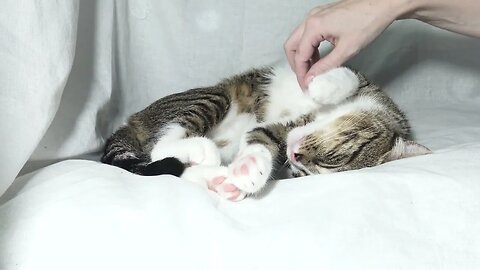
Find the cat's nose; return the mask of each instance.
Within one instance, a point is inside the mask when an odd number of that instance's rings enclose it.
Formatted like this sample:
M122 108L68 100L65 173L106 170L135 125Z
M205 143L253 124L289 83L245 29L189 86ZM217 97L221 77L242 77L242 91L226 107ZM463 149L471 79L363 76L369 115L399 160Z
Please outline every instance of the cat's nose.
M298 161L298 162L302 160L303 159L303 155L299 153L293 153L291 159L294 161Z

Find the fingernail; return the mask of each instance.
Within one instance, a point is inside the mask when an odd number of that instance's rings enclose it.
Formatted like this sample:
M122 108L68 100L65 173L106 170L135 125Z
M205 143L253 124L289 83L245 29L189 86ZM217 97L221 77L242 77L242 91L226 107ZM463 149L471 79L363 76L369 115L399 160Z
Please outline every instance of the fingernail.
M308 86L314 78L314 76L309 76L306 81L306 85Z

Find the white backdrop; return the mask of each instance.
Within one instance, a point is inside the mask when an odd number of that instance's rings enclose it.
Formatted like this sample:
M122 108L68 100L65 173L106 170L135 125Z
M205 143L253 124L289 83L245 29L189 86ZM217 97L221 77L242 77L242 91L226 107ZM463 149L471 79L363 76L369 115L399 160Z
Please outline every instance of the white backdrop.
M76 157L99 150L106 137L132 113L137 111L164 95L194 87L213 84L222 78L255 66L265 65L284 59L282 46L291 31L318 1L303 1L298 3L290 1L147 1L69 1L59 4L53 1L37 2L11 0L6 2L2 11L1 74L2 88L1 141L6 151L2 151L2 179L0 191L5 190L28 159L24 173L61 159ZM415 115L413 111L439 106L444 103L457 104L461 107L479 104L479 41L446 32L414 21L408 21L395 24L365 51L351 62L353 66L368 74L375 82L383 86L414 118L426 116L421 114ZM421 131L421 126L415 129L423 139ZM80 19L77 28L77 14Z
M480 269L480 182L480 41L443 31L415 21L397 22L350 63L384 88L408 114L418 141L435 151L435 155L397 162L369 170L280 183L262 200L247 200L239 204L210 200L203 190L171 179L150 182L109 167L86 161L66 161L30 174L27 173L58 161L77 157L95 159L104 141L129 115L165 95L190 88L213 84L222 78L254 66L269 64L284 59L283 42L308 11L322 1L254 0L232 1L209 0L53 1L5 0L0 11L0 195L8 188L22 168L21 176L0 201L0 256L0 269L28 269L51 265L51 254L60 253L64 257L52 269L62 269L86 250L82 269L97 269L88 263L98 261L98 269L129 269L129 262L141 262L155 268L181 261L182 269L199 269L192 266L211 259L200 251L194 259L179 258L183 244L202 249L202 243L217 233L223 238L215 242L228 265L241 256L231 252L254 245L252 254L263 246L293 260L283 262L274 252L253 256L249 266L273 264L279 269L294 265L312 266L317 255L319 266L342 270L357 265L381 270L403 265L397 269ZM151 225L135 222L128 228L111 229L117 221L125 221L129 214L148 219ZM284 249L271 243L279 235L295 235L294 240L284 240ZM170 258L163 262L141 245L165 252ZM186 233L203 232L208 236L195 235L192 240L180 238ZM352 252L361 253L348 263L341 256ZM178 253L148 239L157 239L177 249ZM191 217L203 220L198 227L190 228ZM195 216L183 215L189 207L199 210ZM130 246L120 249L117 236ZM128 232L143 231L140 240ZM390 219L397 221L401 229L396 230ZM157 212L168 213L161 217L150 216ZM168 231L165 235L151 224ZM168 210L180 204L177 212ZM345 223L358 226L351 230ZM242 265L229 265L235 270Z

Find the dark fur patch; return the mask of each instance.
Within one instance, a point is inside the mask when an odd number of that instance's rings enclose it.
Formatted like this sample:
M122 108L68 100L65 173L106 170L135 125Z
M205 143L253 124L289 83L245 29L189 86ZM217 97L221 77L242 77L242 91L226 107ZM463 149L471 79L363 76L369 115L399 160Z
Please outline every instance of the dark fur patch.
M157 161L151 163L146 166L143 172L143 175L147 176L151 176L168 174L173 175L179 177L181 176L185 169L185 165L179 160L173 157L169 157L164 159Z

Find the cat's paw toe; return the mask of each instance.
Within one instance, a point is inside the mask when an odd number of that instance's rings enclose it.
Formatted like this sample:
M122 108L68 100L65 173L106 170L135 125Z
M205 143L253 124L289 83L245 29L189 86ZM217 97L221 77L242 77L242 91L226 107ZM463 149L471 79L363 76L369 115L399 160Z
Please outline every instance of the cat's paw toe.
M264 146L258 145L254 145L246 148L244 152L237 157L229 167L229 178L235 186L248 193L256 193L264 187L268 179L271 172L272 159L269 151Z
M242 200L246 197L247 193L241 190L237 187L228 179L228 168L221 166L210 166L198 165L187 168L181 177L186 180L205 186L210 190L216 193L221 197L233 201L238 201Z
M243 200L246 196L247 193L241 190L236 186L228 181L226 177L222 176L217 176L215 177L209 181L207 183L209 189L215 192L220 196L231 201L238 201Z

